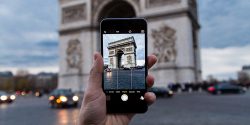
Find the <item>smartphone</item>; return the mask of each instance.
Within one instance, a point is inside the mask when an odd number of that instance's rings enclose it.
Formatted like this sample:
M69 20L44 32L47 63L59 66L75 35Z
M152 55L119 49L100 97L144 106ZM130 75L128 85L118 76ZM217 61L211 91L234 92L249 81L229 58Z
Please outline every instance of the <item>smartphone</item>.
M101 51L103 58L104 63L104 67L102 83L103 90L106 96L107 113L142 113L146 112L148 107L146 102L144 99L144 95L147 90L146 77L148 73L147 62L147 23L145 19L135 18L110 18L102 20L100 25L101 41Z

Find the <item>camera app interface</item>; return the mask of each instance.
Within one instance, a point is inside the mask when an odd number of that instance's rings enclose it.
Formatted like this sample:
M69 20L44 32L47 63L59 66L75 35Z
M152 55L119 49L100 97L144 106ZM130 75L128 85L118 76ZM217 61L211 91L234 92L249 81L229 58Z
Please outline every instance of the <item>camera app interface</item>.
M104 89L107 90L130 90L135 89L139 90L141 89L145 89L145 38L145 34L143 31L139 33L129 33L113 34L109 34L104 31L103 38L103 48L104 70Z

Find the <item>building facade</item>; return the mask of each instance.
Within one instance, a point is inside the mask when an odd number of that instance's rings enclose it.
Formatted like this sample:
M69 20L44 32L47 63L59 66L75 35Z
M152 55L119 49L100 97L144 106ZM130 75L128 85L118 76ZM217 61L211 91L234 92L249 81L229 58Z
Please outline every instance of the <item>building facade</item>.
M155 79L155 86L162 86L166 87L168 83L173 83L196 82L201 81L201 65L200 56L199 33L200 26L199 26L197 10L197 4L196 0L70 0L59 0L61 17L59 30L60 38L60 61L59 88L70 88L76 91L83 91L88 81L89 72L93 61L92 57L95 51L100 51L101 42L100 44L99 25L100 21L104 18L111 17L127 18L134 17L141 17L146 19L148 23L148 54L154 53L158 58L158 63L148 72L154 75ZM77 42L71 42L73 41L79 41Z
M238 75L238 81L242 84L250 84L250 65L247 65L243 66L241 71L239 71L237 75Z

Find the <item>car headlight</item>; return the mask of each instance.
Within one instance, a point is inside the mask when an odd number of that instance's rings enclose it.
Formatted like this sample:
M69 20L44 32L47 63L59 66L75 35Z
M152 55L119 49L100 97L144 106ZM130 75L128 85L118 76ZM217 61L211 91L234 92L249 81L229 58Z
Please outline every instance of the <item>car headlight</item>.
M77 96L73 96L72 100L73 98L73 101L78 101L79 99L79 97Z
M66 102L68 100L67 97L63 96L59 96L61 97L59 98L62 102Z
M173 93L173 91L170 90L169 93L171 96Z
M40 96L40 93L39 92L35 92L35 96L38 96L36 97Z
M51 101L55 99L55 97L54 96L50 96L49 99Z
M11 95L10 98L11 100L15 100L16 98L16 96L15 95Z
M61 103L61 100L60 99L56 99L56 101L57 103Z
M8 97L6 95L2 95L0 98L2 101L8 100L7 99Z

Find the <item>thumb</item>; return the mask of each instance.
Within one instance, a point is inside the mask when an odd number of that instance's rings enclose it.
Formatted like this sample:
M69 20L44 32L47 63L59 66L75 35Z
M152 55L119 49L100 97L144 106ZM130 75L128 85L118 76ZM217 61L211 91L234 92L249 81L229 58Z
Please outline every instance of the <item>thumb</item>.
M95 53L94 56L94 60L92 68L91 68L89 80L88 89L92 90L101 89L102 84L102 80L103 64L103 59L100 53Z

